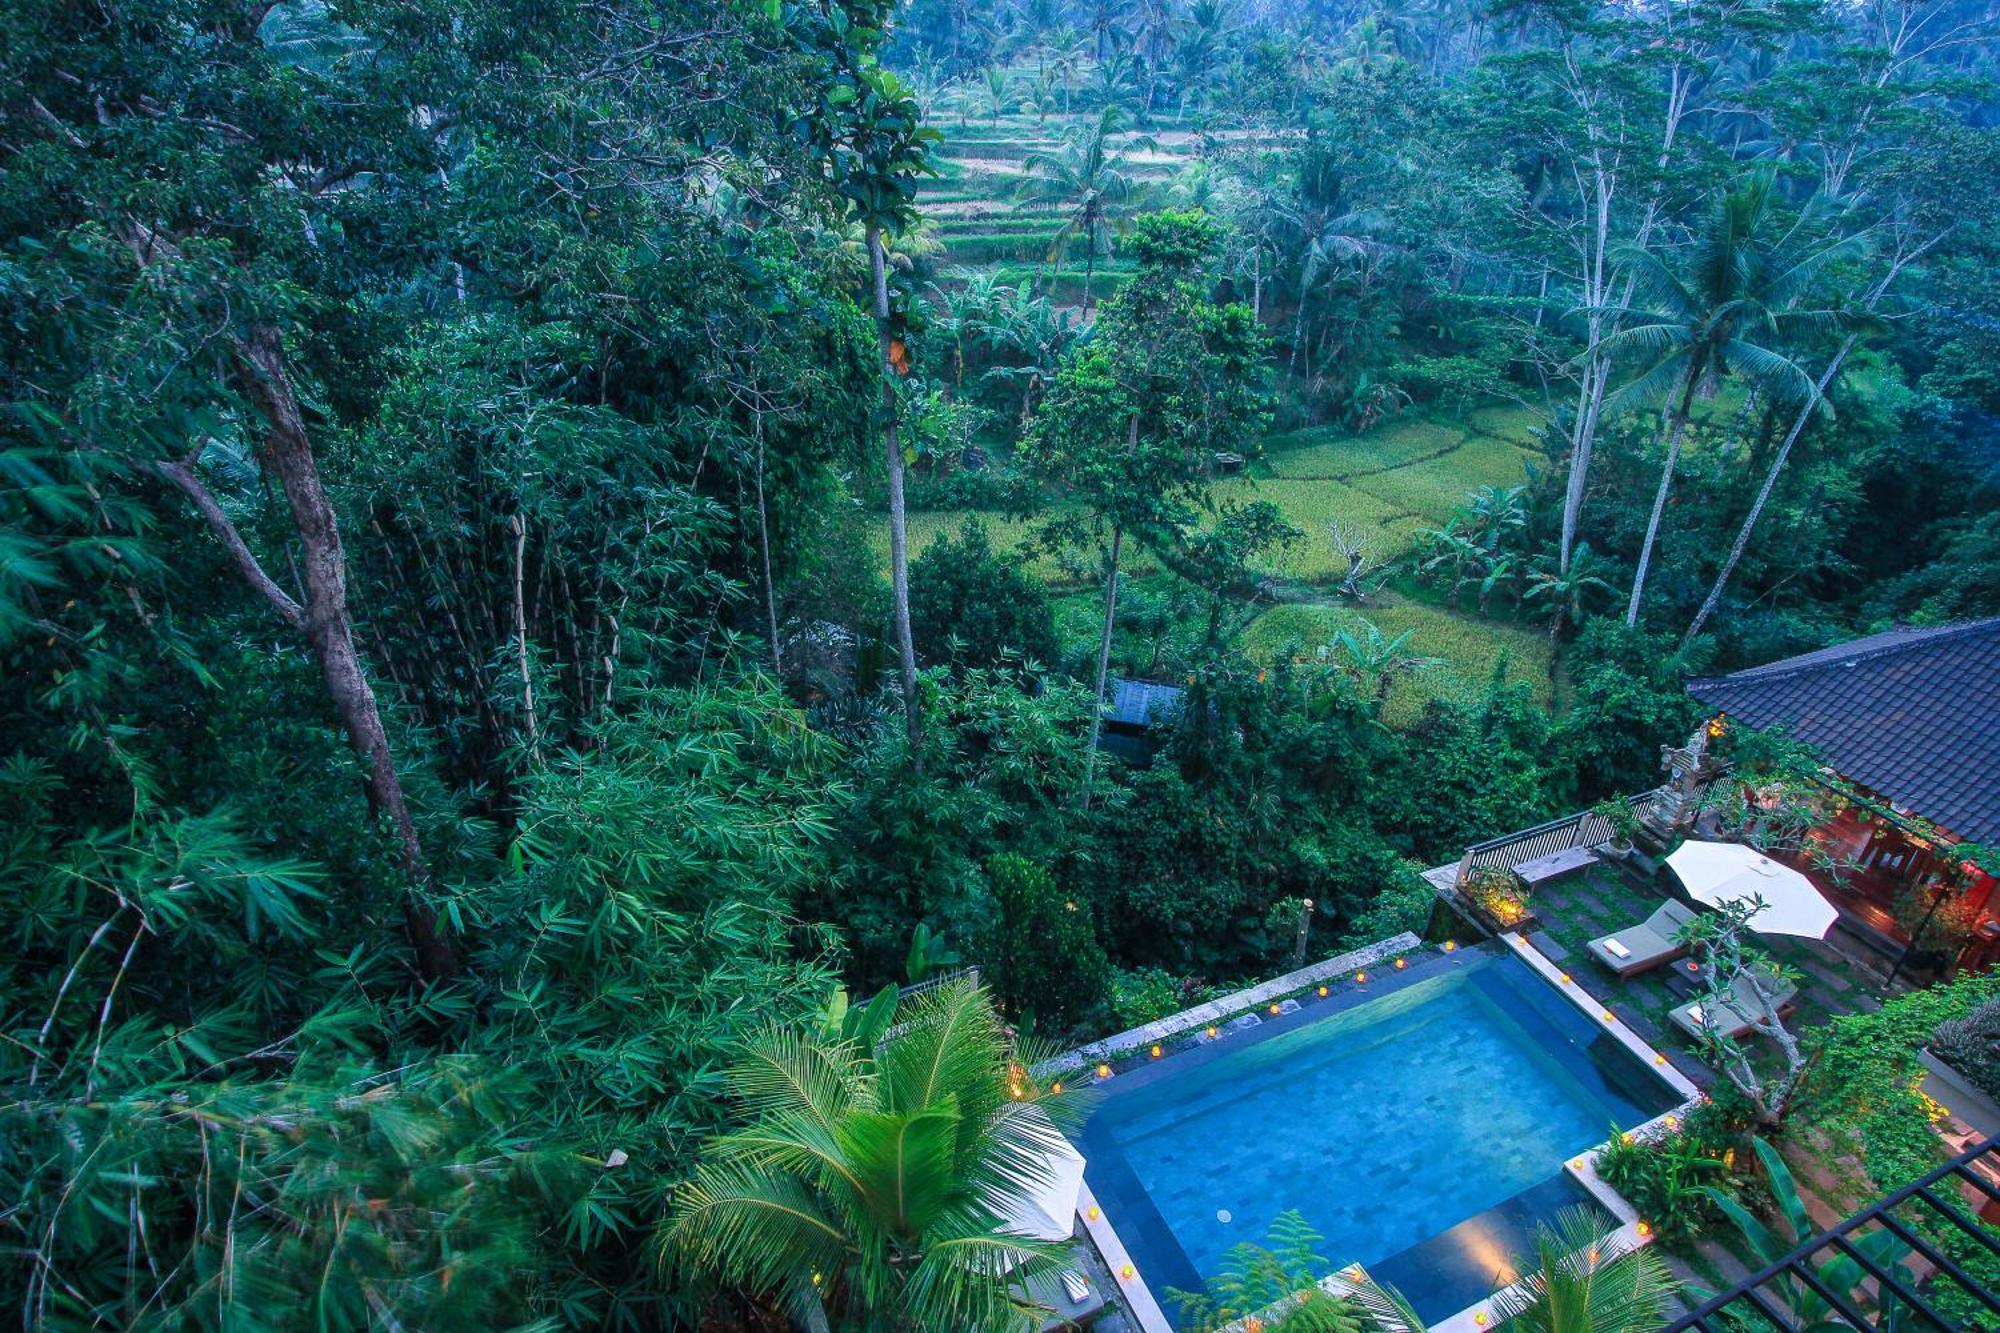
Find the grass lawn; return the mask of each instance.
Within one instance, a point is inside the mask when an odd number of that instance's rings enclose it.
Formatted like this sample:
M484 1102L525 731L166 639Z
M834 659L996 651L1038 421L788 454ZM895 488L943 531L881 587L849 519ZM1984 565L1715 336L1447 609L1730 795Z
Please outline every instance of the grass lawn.
M1408 649L1415 654L1443 659L1445 663L1399 682L1390 700L1388 721L1399 726L1419 718L1425 701L1433 697L1470 702L1482 695L1501 656L1508 658L1508 680L1527 683L1544 707L1551 702L1550 647L1546 636L1531 629L1487 620L1409 601L1365 610L1321 605L1290 604L1274 607L1257 618L1245 633L1245 648L1257 660L1268 662L1290 655L1316 661L1318 645L1332 643L1339 629L1355 630L1364 621L1372 622L1387 638L1413 630Z

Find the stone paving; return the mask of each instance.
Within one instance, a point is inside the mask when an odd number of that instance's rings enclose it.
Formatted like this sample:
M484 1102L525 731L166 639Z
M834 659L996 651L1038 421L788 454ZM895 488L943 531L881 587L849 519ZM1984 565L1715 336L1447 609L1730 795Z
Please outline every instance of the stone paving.
M1541 925L1530 937L1532 943L1582 977L1590 975L1595 992L1608 1000L1613 1011L1699 1083L1713 1082L1714 1074L1699 1061L1695 1043L1666 1019L1669 1012L1683 1001L1669 990L1665 967L1620 982L1590 960L1584 945L1590 940L1642 921L1669 896L1663 879L1614 863L1603 863L1575 878L1539 889L1530 904ZM1758 944L1798 978L1797 1012L1790 1024L1801 1033L1838 1015L1879 1008L1883 977L1877 969L1842 950L1837 929L1831 943L1783 936L1760 937Z

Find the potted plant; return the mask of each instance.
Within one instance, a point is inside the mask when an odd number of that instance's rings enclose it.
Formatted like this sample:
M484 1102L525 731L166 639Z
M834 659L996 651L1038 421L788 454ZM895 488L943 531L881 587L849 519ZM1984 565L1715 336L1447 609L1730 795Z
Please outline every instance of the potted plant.
M1599 802L1591 808L1590 814L1602 820L1610 827L1611 835L1607 849L1616 856L1623 857L1632 851L1634 838L1639 830L1639 820L1628 801L1613 797Z
M1464 897L1489 927L1498 931L1533 929L1534 921L1527 888L1510 870L1497 867L1481 867L1471 872L1461 890Z
M1928 1048L1917 1053L1926 1071L1922 1091L1983 1137L2000 1133L2000 997L1982 1004L1963 1017L1938 1024Z

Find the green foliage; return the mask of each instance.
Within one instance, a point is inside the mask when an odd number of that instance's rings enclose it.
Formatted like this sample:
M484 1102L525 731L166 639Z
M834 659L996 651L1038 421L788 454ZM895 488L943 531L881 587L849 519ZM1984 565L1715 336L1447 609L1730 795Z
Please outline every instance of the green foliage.
M1265 1245L1244 1241L1229 1249L1221 1268L1201 1293L1169 1289L1168 1298L1177 1305L1179 1325L1201 1333L1218 1333L1251 1316L1262 1316L1259 1326L1273 1333L1360 1333L1369 1325L1361 1309L1320 1289L1318 1281L1332 1265L1314 1251L1323 1239L1296 1210L1285 1210L1273 1222Z
M1775 1205L1777 1226L1770 1226L1730 1194L1708 1185L1701 1191L1725 1215L1739 1233L1749 1261L1760 1267L1776 1263L1817 1232L1782 1155L1761 1137L1751 1141L1765 1174L1765 1183ZM1829 1329L1846 1326L1815 1288L1786 1273L1772 1282L1806 1328ZM1866 1268L1853 1255L1843 1254L1813 1264L1818 1286L1831 1291L1851 1307L1857 1301L1861 1286L1872 1281ZM1875 1267L1901 1272L1911 1250L1894 1234L1884 1230L1854 1235L1850 1244ZM1894 1326L1886 1307L1894 1305L1894 1296L1882 1295L1885 1318Z
M987 861L986 876L993 903L993 926L978 958L1004 1012L1031 1018L1042 1031L1074 1030L1098 1015L1109 985L1109 964L1089 914L1075 898L1066 896L1046 870L1018 853L1000 853Z
M1020 1084L1013 1049L985 991L961 980L919 997L879 1046L826 1041L796 1027L773 1026L746 1038L728 1073L728 1090L744 1104L750 1124L709 1141L700 1170L679 1196L660 1240L662 1254L768 1294L801 1315L822 1308L861 1325L1006 1329L1032 1327L1031 1306L1014 1288L1021 1280L1064 1269L1063 1246L1009 1236L996 1228L1009 1200L1030 1194L1043 1177L1049 1121L1024 1114L1031 1106L1069 1118L1060 1098L1009 1095Z
M1596 1168L1600 1176L1623 1196L1653 1228L1660 1243L1685 1253L1722 1218L1720 1213L1702 1187L1720 1180L1726 1171L1723 1154L1733 1145L1705 1143L1691 1128L1655 1141L1619 1135L1597 1157Z
M1495 1297L1494 1308L1505 1328L1544 1333L1636 1333L1661 1327L1677 1287L1665 1263L1652 1248L1616 1248L1615 1240L1604 1235L1602 1222L1593 1210L1579 1206L1560 1212L1551 1224L1537 1229L1532 1269L1522 1285Z
M1011 662L1054 663L1059 651L1045 585L1027 573L1021 560L994 552L984 526L968 519L956 537L945 535L928 544L911 568L911 621L919 652L927 659L962 666L992 667Z

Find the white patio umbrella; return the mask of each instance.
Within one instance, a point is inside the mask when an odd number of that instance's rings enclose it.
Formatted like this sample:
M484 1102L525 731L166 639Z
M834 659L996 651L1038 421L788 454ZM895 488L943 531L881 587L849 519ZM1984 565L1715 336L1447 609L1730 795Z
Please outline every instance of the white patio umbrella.
M1040 1107L1027 1105L1014 1112L1043 1155L1046 1168L1042 1182L1031 1192L1006 1195L999 1210L1004 1230L1019 1237L1050 1241L1067 1240L1073 1233L1086 1162Z
M1666 859L1693 900L1716 907L1761 896L1765 905L1747 920L1750 927L1763 934L1782 934L1822 939L1838 920L1838 912L1804 874L1771 859L1756 848L1741 844L1688 840Z

